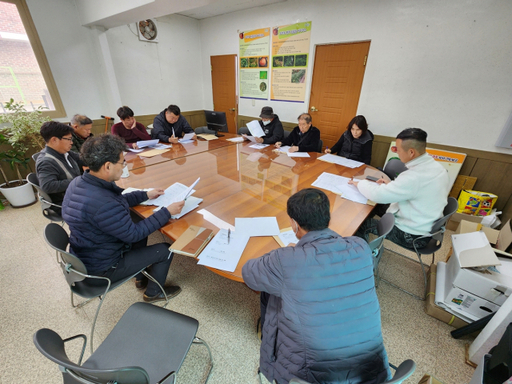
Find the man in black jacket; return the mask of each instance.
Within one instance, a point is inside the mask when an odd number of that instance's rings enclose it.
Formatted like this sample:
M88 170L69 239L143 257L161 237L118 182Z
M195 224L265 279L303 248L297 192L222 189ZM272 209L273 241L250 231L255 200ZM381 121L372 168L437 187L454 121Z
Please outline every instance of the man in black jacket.
M277 142L282 140L284 136L284 130L282 124L279 119L277 115L273 113L272 107L267 106L263 107L260 115L261 121L259 122L265 134L265 136L259 138L255 138L257 143L270 144L274 144Z
M193 133L194 131L191 127L188 122L181 114L180 108L175 105L170 105L156 117L155 117L151 134L153 139L159 139L160 141L172 143L177 143L184 133ZM195 134L193 139L196 139Z
M74 131L72 127L55 121L50 121L44 123L41 127L40 132L46 143L46 147L41 152L36 161L36 171L39 182L40 188L49 195L54 204L61 205L67 188L69 184L73 179L81 174L81 163L78 153L71 151L72 143L72 134ZM60 208L52 208L59 213L60 213Z

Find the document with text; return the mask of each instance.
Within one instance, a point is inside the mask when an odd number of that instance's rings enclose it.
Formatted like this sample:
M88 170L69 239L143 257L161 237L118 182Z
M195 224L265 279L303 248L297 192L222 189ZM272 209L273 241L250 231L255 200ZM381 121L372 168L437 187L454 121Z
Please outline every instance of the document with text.
M221 229L205 248L198 256L199 260L198 264L230 272L234 272L240 260L242 254L249 240L249 236L225 229Z

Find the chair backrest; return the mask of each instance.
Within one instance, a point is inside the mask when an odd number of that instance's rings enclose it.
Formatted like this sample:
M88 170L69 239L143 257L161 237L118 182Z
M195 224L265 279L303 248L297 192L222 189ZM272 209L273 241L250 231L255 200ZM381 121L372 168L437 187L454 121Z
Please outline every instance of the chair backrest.
M117 382L131 384L140 383L145 384L149 383L149 377L145 370L139 367L127 367L108 369L93 369L81 367L70 360L65 352L64 341L57 333L49 329L40 329L34 335L33 341L37 349L46 357L60 366L64 368L63 375L68 375L79 378L80 382L84 382L94 384L100 383L104 384Z
M291 131L285 130L284 131L284 137L282 138L286 138L290 135Z
M381 384L399 384L401 383L408 378L414 373L416 366L415 362L414 361L409 359L410 360L406 360L399 365L392 379Z
M34 153L32 156L33 161L36 162L38 157L41 155L41 152L36 152L38 153Z
M446 205L443 211L443 217L435 221L432 227L431 233L435 233L441 230L446 224L451 216L457 211L458 207L458 200L452 197L449 197Z
M41 189L39 185L39 181L35 173L31 173L27 175L27 179L28 183L32 185L36 190L38 194L38 197L42 207L43 213L46 217L52 214L61 217L57 214L52 210L50 214L47 210L51 210L52 206L52 200L50 196L46 192Z
M404 163L398 159L390 159L385 165L383 171L391 180L394 180L399 174L403 172L407 169Z
M250 132L248 128L246 127L241 127L238 129L238 133L239 135L244 134L250 134Z
M207 134L215 134L215 131L208 129L208 127L206 126L201 126L203 127L198 127L194 130L196 134L206 133Z
M318 144L317 151L317 152L322 153L323 142L324 141L320 139Z
M395 223L395 216L391 213L387 213L382 216L380 220L377 224L378 237L369 243L370 248L372 252L374 264L374 269L378 264L381 257L381 251L383 246L383 242L385 238L393 228Z
M60 226L54 223L49 223L45 228L44 233L45 241L54 249L59 252L60 260L60 264L67 282L70 286L77 282L82 281L86 278L82 274L87 276L87 269L81 260L75 256L67 252L66 250L69 243L69 237L65 230Z

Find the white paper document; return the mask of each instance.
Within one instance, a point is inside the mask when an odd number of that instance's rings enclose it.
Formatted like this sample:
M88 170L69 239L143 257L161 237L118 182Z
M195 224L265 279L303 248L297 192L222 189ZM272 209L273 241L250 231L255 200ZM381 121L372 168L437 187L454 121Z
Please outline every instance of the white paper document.
M336 186L336 188L340 191L337 193L341 193L341 196L346 199L355 202L363 204L367 204L368 199L363 195L361 194L356 186L346 183L348 184L341 184Z
M226 139L227 141L236 142L242 142L244 141L244 137L236 137L234 138Z
M165 190L163 195L160 196L155 199L146 200L145 202L141 203L141 205L153 205L161 207L166 207L175 202L181 201L183 200L182 196L186 193L189 187L186 186L180 183L175 183L169 187Z
M193 140L193 138L195 134L196 133L186 133L180 141Z
M203 199L192 196L190 196L185 200L185 204L181 212L175 215L171 215L173 219L178 219L197 208L199 205L203 200Z
M242 234L249 236L272 236L280 234L279 226L275 217L256 217L252 218L235 218L235 229L237 233Z
M172 148L172 145L170 144L157 143L156 145L152 146L152 148L159 149L167 149Z
M228 229L221 229L200 254L198 264L230 272L234 272L237 266L243 252L250 238L234 231L230 231L228 240Z
M136 153L139 153L143 151L145 149L136 149L128 147L128 151Z
M137 146L141 149L147 147L151 147L156 146L159 142L158 138L153 140L151 140L137 141Z
M287 153L289 157L300 157L307 158L311 156L306 152L289 152Z
M328 190L334 193L339 194L345 199L360 203L365 204L367 203L367 199L363 196L355 186L348 184L349 178L325 172L316 179L312 186L319 188Z
M318 160L326 161L327 162L336 164L350 168L355 168L359 167L364 164L364 163L353 160L348 159L343 157L331 154L326 154L318 158Z
M121 178L125 178L129 177L129 173L128 166L125 166L123 169L123 174L122 172Z
M247 123L247 127L251 133L252 136L257 137L261 137L265 136L265 134L260 125L259 121L257 120L250 121L252 122Z
M279 237L280 239L285 246L287 246L290 244L297 244L299 240L296 236L292 229L288 231L279 233Z
M178 197L178 199L177 201L185 200L193 193L194 189L193 189L197 184L200 180L200 178L197 178L195 182L189 187L188 187L186 191L184 191L182 195Z
M129 187L125 189L124 189L122 193L123 194L132 193L130 192L139 191L145 191L147 192L153 189L154 188L141 189L137 188Z
M261 149L265 148L269 146L269 144L253 144L249 146L250 148Z
M250 141L254 143L258 143L256 141L256 138L253 136L249 136L245 134L242 134L242 137L245 139Z
M222 220L208 211L204 209L202 209L197 212L202 215L204 219L221 229L229 229L232 231L236 230L234 226Z

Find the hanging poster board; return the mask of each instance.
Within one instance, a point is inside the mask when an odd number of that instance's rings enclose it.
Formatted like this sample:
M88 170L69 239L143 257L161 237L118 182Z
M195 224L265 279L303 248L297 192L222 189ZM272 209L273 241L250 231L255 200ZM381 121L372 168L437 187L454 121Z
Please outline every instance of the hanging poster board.
M272 29L272 69L271 100L282 101L301 102L305 102L307 69L308 68L311 30L311 22L304 22L289 25L274 27Z
M269 78L268 74L270 45L270 28L263 28L255 30L239 32L239 77L240 85L239 90L241 98L268 99L269 91Z

